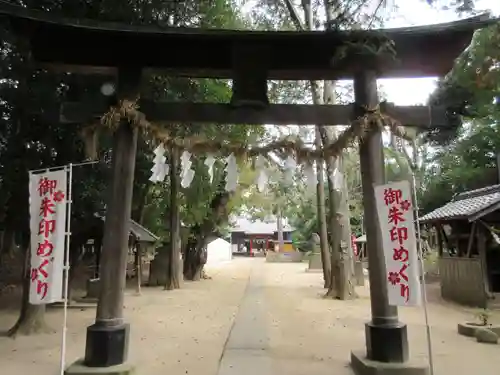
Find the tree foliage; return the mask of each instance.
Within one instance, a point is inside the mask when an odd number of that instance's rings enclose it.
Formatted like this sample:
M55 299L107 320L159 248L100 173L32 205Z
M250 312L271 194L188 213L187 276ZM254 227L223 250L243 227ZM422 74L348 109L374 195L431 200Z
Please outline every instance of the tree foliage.
M0 84L0 198L0 227L4 239L11 236L24 252L28 250L29 228L28 203L28 170L53 167L86 160L86 146L81 131L85 124L63 125L58 123L58 112L62 102L100 95L100 87L110 77L58 74L41 69L30 59L29 46L12 34L5 23L0 28L2 35L0 62L1 79ZM179 2L167 2L160 0L80 0L70 1L39 0L33 1L10 1L14 4L51 13L65 17L112 21L128 24L146 24L162 26L188 26L206 28L244 28L247 22L231 0L222 0ZM99 163L75 168L73 178L72 250L78 251L80 246L87 241L86 224L89 218L105 211L111 157L111 134L99 132ZM169 231L169 182L154 185L149 182L154 142L144 136L139 138L132 207L132 217L168 241ZM230 82L219 80L173 78L157 72L144 76L141 94L145 97L166 100L228 102L231 94ZM194 156L194 166L197 176L189 188L182 190L181 209L181 220L188 227L197 228L213 214L209 204L221 194L224 160L216 161L214 183L209 183L203 160ZM174 128L178 137L200 134L208 138L223 138L230 142L236 140L241 143L254 142L262 133L262 126L200 125L185 124ZM239 204L237 192L228 204L229 209ZM6 251L13 241L3 241ZM20 320L30 320L24 310ZM29 314L42 320L43 314ZM163 45L151 48L168 48Z
M464 127L456 128L453 134L448 134L435 140L434 145L437 146L433 154L427 158L426 174L422 194L422 208L427 212L444 204L457 193L498 183L497 166L496 157L500 149L500 134L498 128L500 120L500 25L494 25L476 33L471 45L456 63L452 71L440 82L438 87L431 97L432 102L441 103L456 108L464 115Z
M27 181L27 170L85 160L84 145L79 136L79 126L62 126L44 114L57 111L61 103L74 93L81 98L87 92L91 95L99 95L99 89L104 80L99 77L84 77L67 74L58 75L38 69L28 57L30 50L4 28L1 69L4 78L0 86L2 121L0 144L0 166L2 199L6 210L1 224L14 226L16 231L27 231L26 215L27 209L26 189L20 189ZM116 1L111 0L63 2L47 1L28 2L26 6L59 14L66 17L82 17L101 20L131 23L185 26L241 28L246 22L239 14L231 1L221 0L193 2L183 2L173 7L174 2L154 1ZM142 218L151 225L153 230L159 230L166 224L159 218L168 208L168 184L153 187L148 180L152 163L151 150L153 146L148 139L140 139L134 191L133 217L138 220ZM183 100L221 102L228 102L230 98L230 85L224 80L199 80L175 78L155 74L147 77L143 95L160 100ZM104 210L105 194L105 182L108 175L110 152L109 134L101 135L99 155L101 163L94 167L85 167L85 172L79 173L80 169L75 169L74 181L75 193L74 217L83 217ZM190 225L199 222L206 212L206 201L210 201L217 183L210 185L202 161L198 160L193 164L198 174L190 188L183 191L184 202L183 221ZM178 137L201 133L208 138L224 136L228 141L252 141L262 133L259 127L245 126L194 125L190 124L176 127ZM215 180L220 179L222 165L219 161ZM25 215L12 215L13 211L23 211Z

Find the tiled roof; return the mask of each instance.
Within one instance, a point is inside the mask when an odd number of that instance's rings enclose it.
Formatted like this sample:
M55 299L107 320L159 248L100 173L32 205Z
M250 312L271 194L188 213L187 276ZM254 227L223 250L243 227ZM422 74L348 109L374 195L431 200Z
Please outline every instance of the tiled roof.
M147 229L138 223L131 219L130 220L130 233L139 238L140 242L142 242L153 243L159 239L159 238ZM96 213L95 212L94 216L104 221L105 217Z
M144 242L153 243L158 240L158 237L144 227L142 226L138 223L131 219L130 220L130 232L136 237L138 237L141 242Z
M238 217L235 221L235 225L229 230L232 232L243 232L247 234L272 234L277 231L277 224L275 220L269 222L258 220L252 221L246 218ZM287 225L283 225L283 231L288 232L295 230L291 226Z
M500 203L500 184L491 186L458 194L452 201L441 207L427 214L420 218L420 222L440 220L447 220L457 218L468 219L471 221L475 220L482 216L479 213L495 204Z

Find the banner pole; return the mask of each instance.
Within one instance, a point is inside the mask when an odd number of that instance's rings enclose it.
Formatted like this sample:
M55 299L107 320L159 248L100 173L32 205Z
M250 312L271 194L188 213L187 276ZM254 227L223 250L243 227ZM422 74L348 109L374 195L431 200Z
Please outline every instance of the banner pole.
M424 258L421 243L421 235L419 219L419 210L417 196L415 173L412 171L412 185L414 205L414 215L416 223L416 227L417 247L418 255L420 259L421 279L423 307L425 320L428 355L429 365L430 371L430 375L434 375L434 366L432 345L431 330L429 322L428 310L427 303L426 281L425 275Z
M61 165L59 166L47 168L43 168L31 170L27 171L32 174L34 173L41 172L45 172L43 171L49 172L58 169L63 169L68 168L68 165ZM100 161L96 160L98 161L90 161L78 163L73 163L69 165L72 165L73 167L78 166L82 166L96 164L100 162Z
M72 172L73 164L70 163L68 167L65 167L68 177L68 181L67 186L68 190L66 204L66 226L65 257L65 262L63 270L64 276L63 296L64 300L63 314L64 314L63 320L62 343L61 348L60 371L60 375L64 375L65 369L66 350L67 342L67 328L69 285L69 274L70 264L69 260L70 254L71 224L72 193Z

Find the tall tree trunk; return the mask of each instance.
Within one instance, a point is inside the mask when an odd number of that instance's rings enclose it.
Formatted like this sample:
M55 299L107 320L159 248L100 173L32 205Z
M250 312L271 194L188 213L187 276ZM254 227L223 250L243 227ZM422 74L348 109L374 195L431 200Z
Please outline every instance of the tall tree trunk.
M7 225L2 233L2 238L0 252L0 256L7 254L11 254L15 246L15 229Z
M132 211L131 218L138 223L142 225L142 220L144 215L144 211L146 206L148 193L149 193L149 186L146 186L141 188L138 192L137 197L137 204Z
M330 238L332 249L332 281L326 295L328 297L344 300L356 298L354 278L354 258L351 245L351 234L347 196L342 193L346 191L345 186L345 181L342 181L342 186L334 186L334 179L330 176L328 186L330 197L329 203L330 213L329 217L331 230ZM334 168L338 168L337 174L341 169L341 156L334 165ZM332 176L334 171L330 166L327 173Z
M142 249L140 243L137 242L135 245L135 250L134 265L136 273L136 294L141 295L142 273Z
M317 161L316 165L318 182L317 187L317 214L320 227L319 235L320 239L321 254L324 282L324 288L330 288L332 274L330 248L328 241L328 227L326 215L325 200L325 187L323 162ZM313 31L313 14L310 0L302 0L302 5L306 22L306 28ZM316 82L312 81L310 83L313 104L317 105L322 104L322 99ZM287 0L286 4L298 30L305 28L302 25L291 1ZM322 144L320 126L315 126L315 147L320 149Z
M185 250L184 269L184 279L191 281L199 281L202 277L203 272L203 268L206 263L207 259L207 251L205 242L206 240L206 236L203 232L198 232L199 229L192 229L196 236L194 240L189 240Z
M196 226L191 229L191 235L185 248L184 253L184 277L186 280L195 281L199 280L203 274L203 268L207 260L207 247L206 241L209 236L214 234L217 228L223 221L227 221L228 216L227 211L227 207L230 197L230 193L224 192L216 195L210 204L211 210L208 216L201 225Z
M179 270L180 262L180 258L179 254L180 250L173 251L172 247L172 243L169 243L167 251L167 262L166 277L164 286L164 290L172 290L180 288L180 278L179 280L180 272L180 268ZM177 249L179 249L180 244L178 243L176 246Z
M329 288L331 281L331 264L329 247L328 242L328 229L326 217L325 198L325 186L324 179L323 162L318 161L316 164L317 174L317 214L319 226L319 231L321 255L324 283L324 288ZM318 128L316 125L316 138L315 143L316 147L321 147L321 141Z
M26 103L30 103L30 79L33 73L32 59L29 58L29 45L21 40L22 44L18 44L19 51L23 56L24 63L19 68L19 77L13 108L10 117L11 122L17 125L16 134L9 143L5 153L24 161L20 166L17 162L14 168L10 170L9 177L11 184L10 198L6 205L7 219L17 231L22 233L21 245L24 255L24 262L22 270L22 303L19 318L13 327L9 330L8 335L14 337L19 334L24 335L39 333L51 332L45 321L45 305L30 305L29 300L29 292L31 283L30 272L31 254L30 250L29 221L28 176L28 162L26 140L26 133L29 129L32 122L31 116L27 110Z
M349 280L352 286L354 296L357 296L354 289L356 277L355 270L355 263L356 259L353 247L352 246L352 234L353 236L350 220L349 194L347 182L345 178L343 178L342 185L340 212L342 213L341 223L342 231L342 239L345 243L345 247L347 252L347 271L350 275ZM340 169L345 177L344 157L341 157L339 161L340 163Z
M156 252L155 256L153 260L150 264L148 286L154 287L155 286L164 286L167 282L169 276L170 262L170 243L164 242L160 247L156 248Z
M337 160L331 158L327 158L326 162L328 195L329 195L328 203L329 243L331 250L331 279L326 296L341 299L348 283L345 275L343 271L344 267L344 263L342 257L342 251L341 242L342 234L340 222L340 215L339 208L342 197L340 191L338 191L334 185L334 172L337 167ZM328 145L328 140L325 127L320 127L322 142L323 146Z
M337 217L338 208L340 200L333 187L332 175L336 167L336 162L334 158L328 157L325 161L326 166L328 197L329 215L327 216L325 211L325 222L328 223L327 237L326 242L329 249L328 253L329 267L329 281L325 287L328 288L327 295L338 297L339 291L344 290L344 280L341 274L340 255L337 250L340 250L340 237L341 233ZM323 91L323 98L320 94L320 89L316 81L310 81L313 99L313 104L318 105L325 104L328 94L332 90L332 85L325 81ZM326 147L330 141L330 137L328 136L326 127L317 125L317 131L319 138L317 148ZM324 196L325 185L323 182L323 194Z
M283 226L283 221L281 208L278 204L277 213L277 226L278 242L279 246L278 250L279 252L283 252L284 248Z
M336 180L335 173L342 174L343 170L342 155L335 159L330 157L326 160L328 179L329 205L330 243L332 250L331 262L332 278L329 289L326 296L336 298L343 300L355 298L356 294L354 288L354 259L351 246L351 241L349 209L347 199L347 194L341 194L345 190L345 181L343 177L338 182L341 186L335 186ZM323 103L333 105L335 101L334 81L325 81L323 91ZM319 128L323 146L325 147L336 138L334 130L329 135L325 126Z
M332 252L337 254L331 258L336 262L335 269L332 262L332 276L336 276L336 282L332 281L331 286L336 286L335 297L342 300L351 299L356 297L354 286L354 256L351 244L350 214L349 209L347 191L347 186L344 178L342 178L340 191L336 191L334 186L333 173L329 175L329 187L330 199L334 205L334 209L331 214L332 222L332 235L334 232L335 247L332 243ZM323 103L333 105L336 101L335 82L331 81L324 81ZM335 17L336 10L332 1L325 0L324 5L325 13L327 22L331 22ZM339 156L338 160L335 161L331 160L330 168L332 172L336 168L344 176L343 161L343 156ZM322 137L323 145L325 146L334 139L329 139L325 129L325 137ZM326 294L331 296L334 292L330 290Z
M4 257L9 256L7 255L12 255L14 251L16 246L15 241L15 229L7 225L2 232L0 244L0 274L2 271Z
M48 327L45 321L45 305L31 305L29 302L29 292L31 283L30 274L30 255L31 257L29 246L25 246L25 258L22 271L22 286L23 290L22 295L22 303L19 317L16 323L8 332L9 337L14 337L18 335L29 335L39 333L48 333L54 331Z
M329 197L328 202L329 243L331 250L331 281L326 296L338 298L344 287L344 279L341 274L341 230L339 220L339 215L338 208L341 200L340 193L333 186L333 175L335 167L334 161L330 159L326 162L327 170L327 184Z
M179 167L178 162L179 156L178 151L172 147L170 159L170 237L169 260L166 281L164 288L166 290L180 289L179 271L180 253L180 233L179 190Z

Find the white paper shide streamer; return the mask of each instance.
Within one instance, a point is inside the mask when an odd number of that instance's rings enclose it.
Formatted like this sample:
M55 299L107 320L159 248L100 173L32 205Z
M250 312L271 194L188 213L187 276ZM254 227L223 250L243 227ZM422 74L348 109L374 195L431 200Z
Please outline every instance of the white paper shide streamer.
M266 189L268 182L269 179L265 169L265 161L264 157L260 156L258 156L255 161L255 168L257 169L258 173L256 181L257 188L259 192L264 192Z
M284 181L285 185L289 186L293 184L293 179L294 173L297 167L297 163L295 159L291 156L288 156L286 160L285 161L284 170L285 168L284 175Z
M181 156L181 186L184 188L188 188L191 184L193 180L195 173L193 169L191 169L192 163L191 159L191 155L188 151L184 151Z
M225 167L226 175L226 183L225 190L229 192L235 191L238 183L238 171L236 159L233 153L231 153L226 159L226 169Z
M154 182L163 182L169 172L169 166L166 162L166 157L164 156L165 150L163 144L160 144L154 151L153 167L151 169L152 174L149 181Z
M208 154L205 159L204 163L207 167L210 181L211 184L213 182L214 172L213 174L214 168L215 158L210 154Z
M30 204L31 257L30 266L30 279L29 302L34 305L58 302L63 299L63 276L65 252L66 222L67 176L67 169L37 174L30 174L29 182Z

